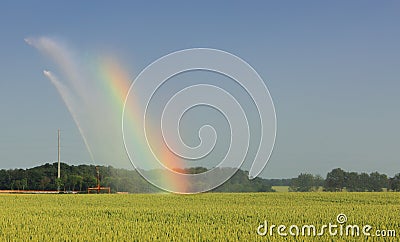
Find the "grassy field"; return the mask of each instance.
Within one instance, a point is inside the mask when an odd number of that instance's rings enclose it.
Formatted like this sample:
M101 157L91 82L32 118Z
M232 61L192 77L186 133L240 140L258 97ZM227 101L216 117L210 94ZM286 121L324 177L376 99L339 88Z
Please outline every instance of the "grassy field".
M400 241L400 193L290 193L222 194L214 193L190 195L155 194L107 195L0 195L1 212L0 219L0 241L45 241L52 240L63 241L68 240L77 241L184 241L311 241ZM343 213L349 218L344 225L357 225L361 227L367 224L372 226L371 235L375 235L376 230L396 230L396 237L388 237L384 239L374 236L330 236L326 230L323 236L279 236L275 227L272 235L259 236L256 229L267 220L269 226L273 224L291 226L314 225L319 230L322 225L331 223L338 225L337 215Z

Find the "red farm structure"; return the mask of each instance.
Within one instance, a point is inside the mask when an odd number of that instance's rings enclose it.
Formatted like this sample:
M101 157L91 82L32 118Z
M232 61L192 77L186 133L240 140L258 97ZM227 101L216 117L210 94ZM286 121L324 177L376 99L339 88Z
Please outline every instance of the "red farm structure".
M99 169L96 165L97 179L97 185L96 187L88 188L88 193L90 193L94 191L98 192L96 193L98 194L102 191L106 191L107 193L111 193L111 191L110 187L101 187L100 184L100 174Z

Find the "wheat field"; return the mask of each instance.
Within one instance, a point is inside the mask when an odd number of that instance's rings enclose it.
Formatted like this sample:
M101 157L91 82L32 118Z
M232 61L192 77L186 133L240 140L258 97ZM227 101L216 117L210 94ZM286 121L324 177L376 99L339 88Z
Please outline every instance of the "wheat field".
M157 194L103 194L83 195L75 194L31 195L0 195L1 212L0 219L0 241L163 241L324 241L399 241L400 225L400 193L331 193L315 192L313 193L247 193L233 194L211 193L191 195ZM325 224L337 223L337 214L344 214L348 217L345 224L372 225L371 236L362 235L358 236L332 236L326 232L322 235L292 235L282 236L277 233L277 225L313 225L318 228ZM259 235L256 230L266 222L276 225L273 234ZM384 230L394 230L396 234L382 238L375 235L377 229Z

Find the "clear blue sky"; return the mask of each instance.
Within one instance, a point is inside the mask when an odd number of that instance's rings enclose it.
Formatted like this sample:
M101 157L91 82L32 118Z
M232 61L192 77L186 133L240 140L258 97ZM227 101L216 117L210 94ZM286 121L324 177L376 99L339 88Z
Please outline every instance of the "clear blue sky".
M56 129L63 129L63 160L72 164L88 163L89 158L74 122L54 87L43 75L42 71L51 66L51 62L23 41L27 37L50 36L63 39L81 52L103 50L115 52L132 73L136 73L156 59L173 51L195 47L209 47L228 51L244 59L256 69L266 82L274 100L278 122L277 140L274 152L262 176L270 178L291 177L303 172L325 175L331 169L338 167L348 170L372 172L377 171L392 175L400 172L400 110L400 1L259 1L250 3L214 2L188 3L184 1L163 3L144 1L140 4L131 2L107 3L83 1L56 2L52 1L1 1L0 9L0 168L10 168L29 167L56 160Z

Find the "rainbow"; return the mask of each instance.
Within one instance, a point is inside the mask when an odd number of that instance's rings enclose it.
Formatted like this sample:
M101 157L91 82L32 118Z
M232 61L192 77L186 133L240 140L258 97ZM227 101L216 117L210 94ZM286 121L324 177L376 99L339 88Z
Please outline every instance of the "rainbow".
M95 69L99 80L104 89L109 93L108 97L115 107L122 111L131 84L130 79L122 65L114 58L108 56L97 60L95 64L96 68ZM157 147L158 151L154 151L157 159L167 168L176 172L179 168L183 168L183 161L175 155L164 145L162 140L158 140L158 144L153 144L153 147ZM129 129L134 134L140 132L139 128L136 124L138 119L143 119L143 113L138 108L133 105L127 106L125 110L128 122ZM174 190L184 194L187 190L187 181L180 179L170 173L165 172L163 177L159 178L170 187L174 188ZM137 140L135 143L142 146L147 146L147 143L143 141ZM142 157L138 156L141 159L155 160L153 157ZM160 122L155 122L156 126ZM148 149L148 147L143 147L143 149Z

